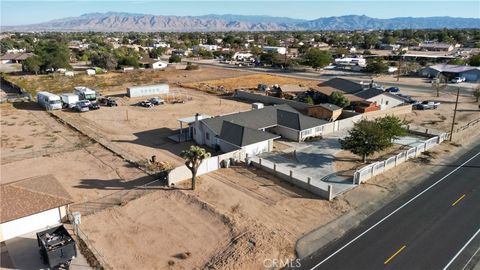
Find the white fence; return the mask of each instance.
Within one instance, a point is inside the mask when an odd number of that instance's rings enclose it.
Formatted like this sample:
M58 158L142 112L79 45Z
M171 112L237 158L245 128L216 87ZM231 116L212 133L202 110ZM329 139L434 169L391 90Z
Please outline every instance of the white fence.
M401 164L408 160L416 157L425 151L442 142L448 138L449 134L447 133L443 133L438 136L433 137L427 140L420 145L411 148L385 160L376 162L366 166L358 170L354 173L353 182L355 184L360 184L364 182L374 176L384 172Z
M313 179L293 170L272 162L255 156L247 158L247 163L251 164L256 167L260 168L271 173L275 176L286 181L291 183L294 185L309 191L320 196L329 200L331 200L334 198L332 185L327 184L319 179Z
M207 159L203 160L197 172L197 176L198 176L217 170L223 166L223 162L226 166L230 161L232 159L236 161L240 161L245 159L245 154L242 150L238 150L234 151L220 155L211 157ZM181 166L176 168L172 170L168 173L168 184L169 186L176 183L186 180L191 179L192 175L191 171L184 165Z

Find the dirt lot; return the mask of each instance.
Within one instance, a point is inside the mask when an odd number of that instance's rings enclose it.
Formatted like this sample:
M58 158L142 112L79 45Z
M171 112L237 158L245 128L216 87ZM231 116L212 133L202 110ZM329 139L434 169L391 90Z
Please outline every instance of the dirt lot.
M297 85L301 85L309 87L314 87L318 85L318 81L314 80L300 79L267 74L255 74L251 75L246 75L238 77L212 80L195 82L191 83L183 83L184 86L190 87L201 90L208 91L216 90L220 87L223 87L225 90L230 91L241 88L253 89L257 89L258 84L262 84L271 85L276 84L283 85L288 84Z
M85 86L96 90L102 93L112 91L121 91L126 92L126 88L130 86L152 84L167 81L171 84L180 83L185 83L233 77L245 75L241 71L218 69L203 67L198 70L190 70L192 71L183 70L169 69L164 71L140 70L124 73L118 72L114 72L92 76L88 76L85 74L77 74L73 77L67 77L61 74L39 75L8 76L8 80L10 80L19 86L32 93L39 91L46 90L53 93L72 92L75 86Z
M98 214L85 217L82 221L82 228L113 269L202 269L214 255L222 251L228 244L233 235L230 225L224 223L222 217L188 196L178 191L160 191L142 197L129 203L124 206L111 208Z
M62 185L72 196L75 202L83 202L87 200L91 200L108 195L123 189L127 189L140 183L149 181L148 177L140 171L85 137L61 124L45 112L36 109L37 107L27 103L18 103L13 106L9 104L1 104L0 109L2 119L1 132L2 139L1 164L1 183L5 183L42 175L50 174L56 177Z
M179 131L180 125L177 119L184 117L190 117L198 113L213 116L248 110L252 107L249 104L189 89L177 88L171 88L169 96L174 95L187 101L183 104L166 104L149 108L134 106L138 102L146 97L131 99L126 97L117 98L119 107L103 107L99 110L79 114L66 111L55 113L71 122L78 123L85 126L91 127L92 132L96 133L136 156L139 160L149 158L155 154L159 161L165 161L174 166L183 165L183 160L178 156L181 151L189 147L192 143L175 143L167 137Z

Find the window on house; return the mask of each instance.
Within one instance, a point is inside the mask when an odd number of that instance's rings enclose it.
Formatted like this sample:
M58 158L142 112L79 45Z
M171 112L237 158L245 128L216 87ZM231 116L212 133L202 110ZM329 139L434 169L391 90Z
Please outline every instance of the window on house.
M206 132L206 140L210 140L210 137L208 132Z
M385 103L387 106L389 103L388 99Z

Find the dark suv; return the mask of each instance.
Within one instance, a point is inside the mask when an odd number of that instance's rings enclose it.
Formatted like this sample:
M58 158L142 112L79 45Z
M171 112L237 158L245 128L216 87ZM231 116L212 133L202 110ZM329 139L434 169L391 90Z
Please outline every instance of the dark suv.
M104 106L110 106L108 107L118 106L115 100L109 97L102 97L98 99L99 104L103 105Z

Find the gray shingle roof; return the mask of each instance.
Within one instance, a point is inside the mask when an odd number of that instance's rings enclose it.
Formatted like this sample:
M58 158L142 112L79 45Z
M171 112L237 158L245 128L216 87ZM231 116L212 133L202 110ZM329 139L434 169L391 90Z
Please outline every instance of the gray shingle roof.
M321 83L317 86L323 87L322 86L326 87L330 87L341 91L345 93L350 94L357 92L363 89L361 84L345 79L341 78L334 78L327 81Z
M223 126L223 121L227 121L245 127L257 130L280 125L278 121L278 110L284 111L282 115L286 114L285 112L290 112L297 115L297 118L289 117L289 121L285 119L282 120L282 125L290 128L299 127L301 130L323 125L328 122L324 120L303 115L293 108L285 104L280 104L282 105L267 106L261 109L254 110L210 118L202 120L200 120L217 134L220 134ZM290 121L297 121L295 122L289 122Z
M230 143L241 147L252 144L272 139L278 138L280 136L266 132L262 131L241 126L237 124L227 121L223 121L222 127L219 138Z

